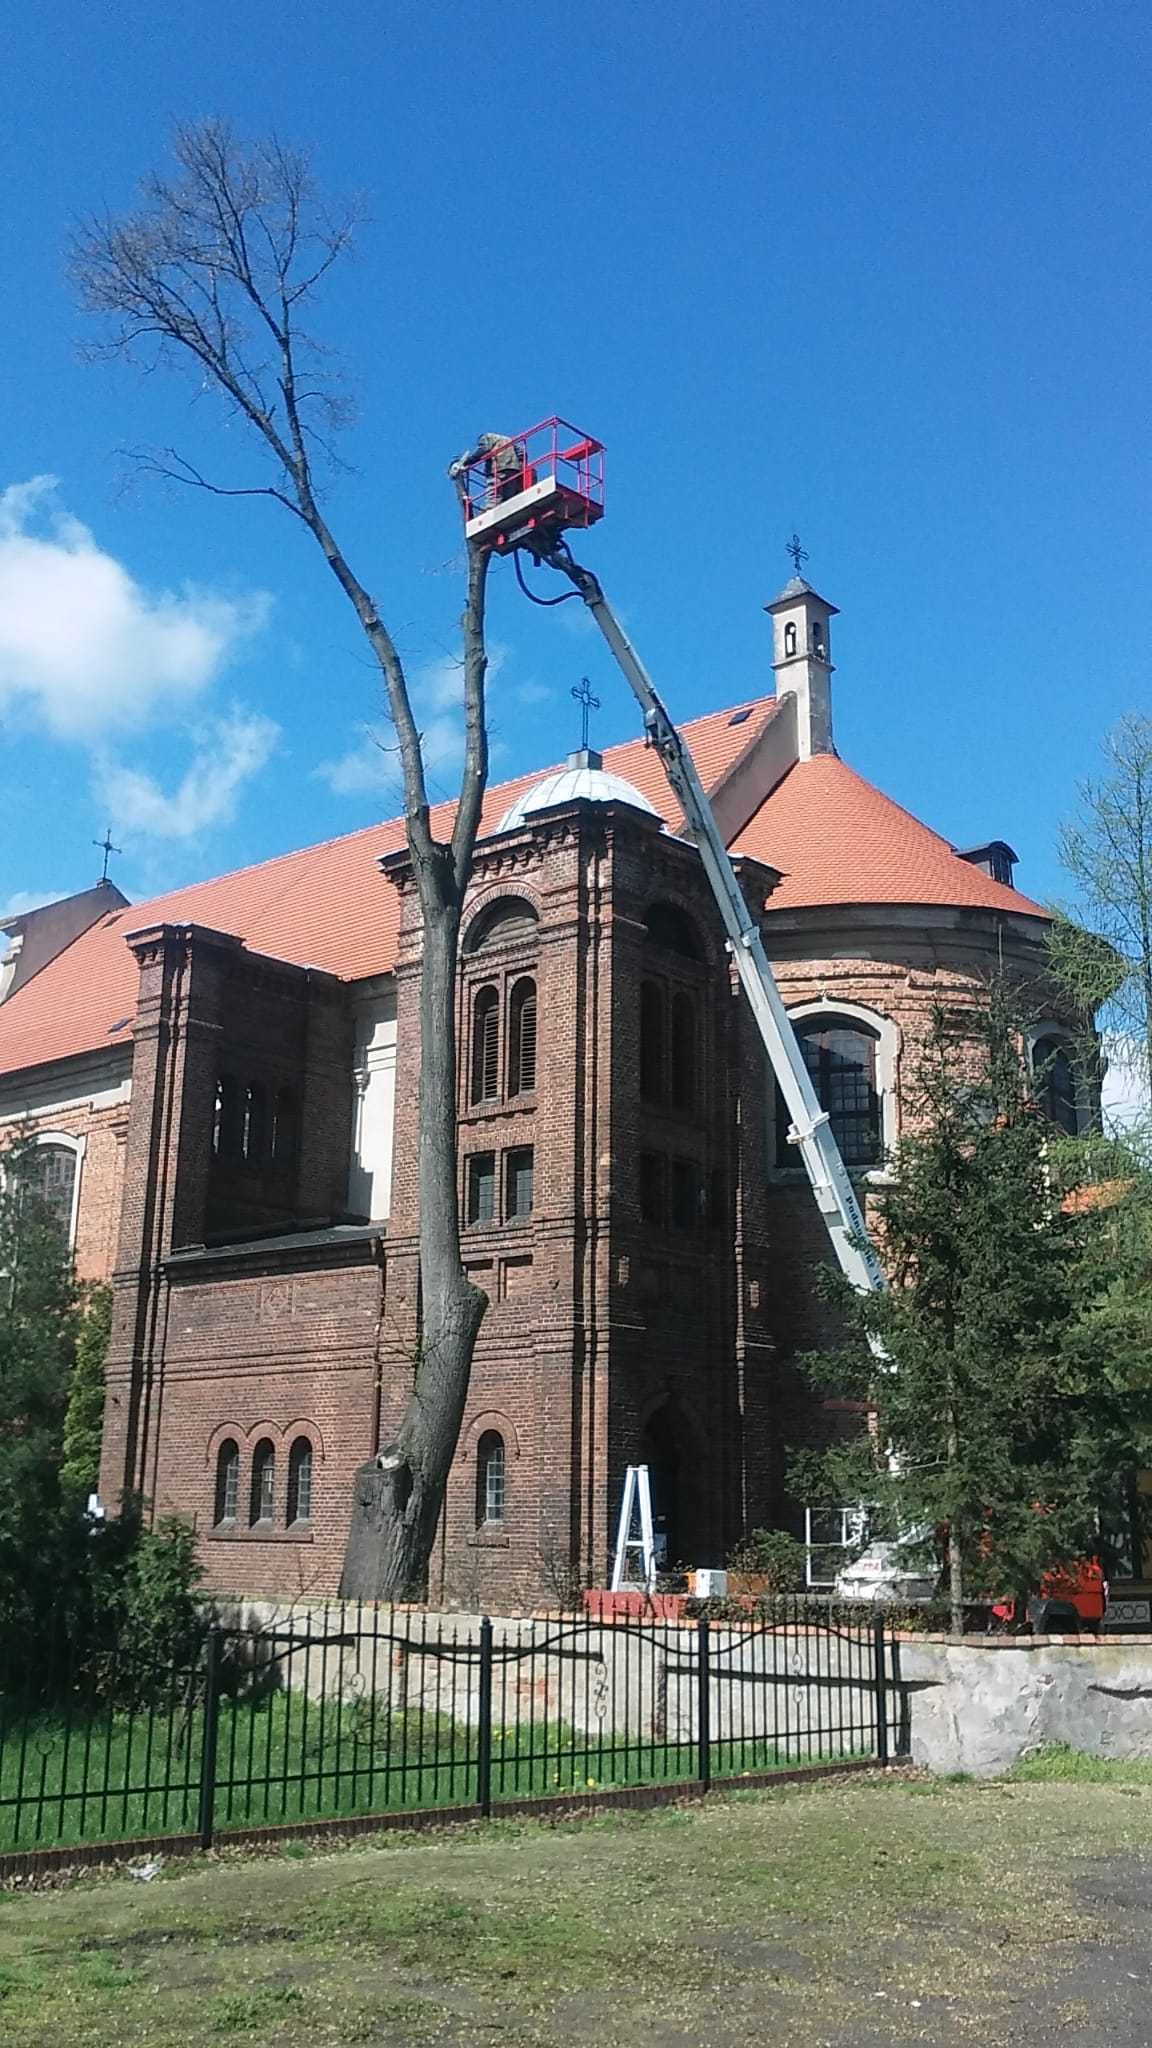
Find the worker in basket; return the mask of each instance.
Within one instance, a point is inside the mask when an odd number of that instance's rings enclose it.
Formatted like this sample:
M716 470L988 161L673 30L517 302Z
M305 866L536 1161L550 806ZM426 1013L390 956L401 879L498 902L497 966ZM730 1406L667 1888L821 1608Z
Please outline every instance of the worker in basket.
M525 478L526 448L524 441L496 433L482 433L473 448L466 452L451 465L448 475L458 484L463 496L467 497L466 474L474 466L482 463L488 480L487 497L489 504L501 503L526 488L529 480Z

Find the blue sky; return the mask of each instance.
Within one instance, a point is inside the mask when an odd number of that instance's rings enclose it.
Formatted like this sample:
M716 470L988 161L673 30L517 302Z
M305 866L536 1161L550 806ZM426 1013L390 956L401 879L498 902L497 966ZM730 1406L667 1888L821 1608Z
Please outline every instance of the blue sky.
M1152 600L1148 490L1150 263L1149 23L1126 4L738 4L347 0L334 12L260 0L120 0L116 11L41 0L0 26L0 243L7 313L0 334L0 907L86 885L100 868L91 843L112 819L122 886L134 897L365 824L396 808L363 731L379 719L378 689L355 624L309 543L274 506L214 501L126 477L120 448L167 442L238 467L243 450L191 384L83 361L62 262L69 222L89 209L129 205L137 176L163 160L171 120L215 113L307 146L329 191L363 193L372 217L326 303L327 335L348 363L362 412L327 509L410 661L446 791L453 781L450 677L463 555L444 465L481 428L508 430L559 410L609 444L609 517L587 548L676 714L686 717L769 687L770 634L761 609L790 572L782 543L799 528L812 581L837 604L837 742L848 761L959 844L1005 835L1020 852L1019 885L1044 897L1060 891L1054 832L1111 721L1148 703ZM578 737L569 687L587 672L603 701L602 742L636 731L632 702L571 612L532 612L502 568L491 592L497 775L555 759Z

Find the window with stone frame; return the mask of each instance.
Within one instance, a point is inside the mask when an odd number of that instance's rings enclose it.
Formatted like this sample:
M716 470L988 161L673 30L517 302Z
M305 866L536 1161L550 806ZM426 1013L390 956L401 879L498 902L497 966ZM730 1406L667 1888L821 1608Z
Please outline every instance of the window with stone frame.
M213 1521L216 1527L235 1522L238 1514L240 1469L240 1453L238 1443L233 1439L226 1439L219 1447L216 1460Z
M265 1439L256 1444L252 1460L249 1518L251 1526L273 1522L275 1509L275 1449L271 1440Z
M877 1083L878 1034L858 1022L831 1014L802 1018L794 1027L818 1100L829 1116L830 1126L846 1166L851 1170L879 1166L883 1159L882 1103ZM782 1096L777 1089L777 1166L796 1169L802 1164L797 1149L787 1140L791 1120Z
M1072 1048L1066 1039L1055 1033L1049 1033L1036 1040L1032 1048L1031 1060L1038 1104L1048 1121L1068 1135L1077 1136L1080 1128L1080 1091L1079 1078Z
M490 1430L483 1433L477 1445L476 1468L476 1527L503 1525L505 1518L506 1490L506 1456L504 1439L498 1431Z
M27 1176L33 1190L66 1241L71 1242L78 1156L74 1147L49 1141L36 1146L28 1157Z

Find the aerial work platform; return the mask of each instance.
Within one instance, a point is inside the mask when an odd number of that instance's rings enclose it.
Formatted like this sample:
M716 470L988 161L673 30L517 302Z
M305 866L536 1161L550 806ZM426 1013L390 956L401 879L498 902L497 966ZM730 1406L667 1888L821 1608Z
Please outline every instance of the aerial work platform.
M506 553L537 538L595 524L604 512L604 445L556 415L525 432L505 438L486 434L469 458L463 458L457 480L462 499L467 539L486 542L495 552Z

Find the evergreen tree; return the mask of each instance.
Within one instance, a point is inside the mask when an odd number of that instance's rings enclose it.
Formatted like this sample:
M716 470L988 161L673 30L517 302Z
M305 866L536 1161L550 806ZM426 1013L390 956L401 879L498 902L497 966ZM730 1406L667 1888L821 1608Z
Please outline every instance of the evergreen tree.
M59 1566L49 1534L58 1525L64 1419L80 1321L78 1297L68 1245L38 1186L35 1145L22 1134L0 1156L0 1627L21 1625L42 1608Z
M1095 1189L1061 1184L1055 1136L1034 1103L1016 1018L1002 992L994 991L987 1012L935 1013L912 1094L912 1133L900 1144L891 1183L879 1193L877 1223L892 1286L882 1297L842 1296L850 1335L842 1350L808 1361L824 1390L868 1403L873 1427L860 1440L797 1461L796 1478L811 1498L875 1501L901 1533L918 1531L921 1556L943 1544L953 1627L959 1632L965 1598L1026 1597L1045 1571L1098 1550L1100 1524L1121 1526L1131 1471L1147 1462L1152 1428L1152 1206L1146 1181L1138 1172Z
M63 1424L61 1485L64 1496L83 1506L98 1484L103 1422L106 1354L111 1331L112 1293L107 1286L93 1286L86 1291L75 1349L75 1358Z

